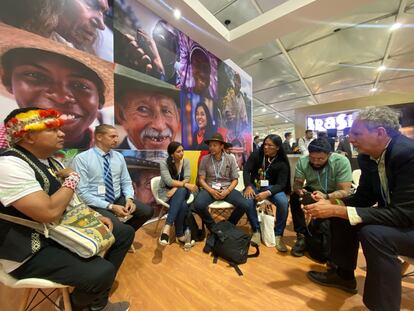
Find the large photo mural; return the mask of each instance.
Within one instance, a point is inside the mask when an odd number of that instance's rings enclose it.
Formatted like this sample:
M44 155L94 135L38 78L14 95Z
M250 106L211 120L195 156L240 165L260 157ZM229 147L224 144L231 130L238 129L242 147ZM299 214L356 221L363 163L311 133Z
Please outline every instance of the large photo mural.
M62 129L65 134L65 147L57 156L68 166L76 154L94 145L94 127L101 124L114 125L119 133L118 149L125 157L134 187L136 198L145 203L156 206L150 187L150 178L159 175L160 161L167 157L167 145L173 141L181 142L191 163L193 181L200 157L208 153L208 147L203 141L217 132L221 133L226 141L231 144L230 152L234 153L241 169L252 148L252 118L251 114L252 84L250 77L232 62L220 60L208 50L135 0L3 0L0 15L0 98L2 105L0 116L2 120L15 108L30 106L55 109L65 114L66 122ZM0 148L7 147L4 126L0 125Z

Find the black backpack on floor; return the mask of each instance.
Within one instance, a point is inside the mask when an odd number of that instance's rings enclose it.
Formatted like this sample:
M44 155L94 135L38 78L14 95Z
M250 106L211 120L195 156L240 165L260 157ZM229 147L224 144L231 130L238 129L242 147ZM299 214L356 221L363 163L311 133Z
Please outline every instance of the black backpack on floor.
M212 227L210 236L206 242L206 248L212 251L214 258L213 263L217 262L218 257L222 258L228 262L236 271L240 276L244 274L237 265L246 263L248 257L258 257L260 253L258 245L253 245L256 249L256 253L248 256L248 252L250 244L251 236L247 234L228 221L222 221L217 223Z
M331 249L331 234L330 219L315 219L310 222L308 226L308 234L305 238L306 245L306 249L310 257L320 263L325 263L329 260Z

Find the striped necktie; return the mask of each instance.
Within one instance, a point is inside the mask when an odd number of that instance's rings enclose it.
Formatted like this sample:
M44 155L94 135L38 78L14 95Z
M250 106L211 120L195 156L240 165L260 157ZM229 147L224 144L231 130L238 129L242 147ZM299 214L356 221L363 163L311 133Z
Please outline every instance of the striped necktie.
M103 154L104 162L104 182L106 190L105 193L105 200L108 202L113 203L115 200L115 195L113 185L112 175L111 171L110 162L110 154L108 153L104 155Z

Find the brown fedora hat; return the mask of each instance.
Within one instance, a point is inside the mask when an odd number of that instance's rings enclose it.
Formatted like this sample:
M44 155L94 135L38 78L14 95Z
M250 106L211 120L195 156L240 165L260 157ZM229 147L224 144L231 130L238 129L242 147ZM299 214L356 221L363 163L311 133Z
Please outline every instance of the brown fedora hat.
M105 104L113 104L113 96L114 80L113 76L114 68L114 64L103 60L96 56L76 49L63 44L17 28L5 24L0 22L0 33L2 34L0 38L0 60L7 51L19 48L29 48L47 51L65 56L79 62L95 72L102 81L105 88L104 92ZM2 74L3 69L0 61L0 74ZM4 93L4 88L1 84L0 90Z
M223 138L222 134L218 133L214 133L216 134L213 134L211 138L204 140L204 143L208 145L211 141L215 141L220 142L223 144L227 144L226 143Z

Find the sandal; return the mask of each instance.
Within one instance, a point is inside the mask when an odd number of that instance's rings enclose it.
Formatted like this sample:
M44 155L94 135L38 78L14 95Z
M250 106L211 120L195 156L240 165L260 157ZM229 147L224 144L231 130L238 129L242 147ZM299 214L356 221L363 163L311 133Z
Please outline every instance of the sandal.
M160 245L165 246L167 246L169 243L169 235L165 233L162 233L158 241Z

